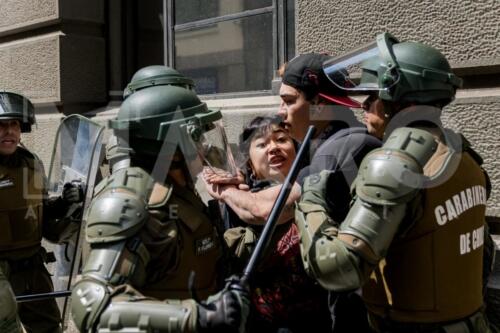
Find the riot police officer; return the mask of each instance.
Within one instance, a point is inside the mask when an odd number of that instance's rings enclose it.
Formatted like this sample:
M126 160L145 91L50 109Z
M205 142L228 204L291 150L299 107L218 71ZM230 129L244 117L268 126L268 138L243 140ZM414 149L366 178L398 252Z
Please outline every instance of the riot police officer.
M248 309L247 291L237 280L229 279L222 290L204 302L197 301L195 295L205 298L218 290L219 267L222 257L222 247L214 220L198 195L195 178L203 167L224 168L232 159L226 146L215 146L211 140L223 135L220 111L209 110L192 89L194 83L173 69L163 66L151 66L138 70L126 90L126 97L115 119L109 122L117 141L109 146L108 156L111 160L112 174L98 185L88 212L86 238L91 248L84 267L81 280L74 286L72 296L72 316L77 327L83 332L137 331L174 332L204 332L208 331L237 332L243 329Z
M440 119L441 109L452 101L462 82L452 71L446 58L435 48L415 42L401 42L386 33L377 37L376 42L324 63L324 70L334 84L351 93L369 95L364 104L368 130L385 141L383 147L373 151L364 158L354 185L356 198L345 220L339 225L333 222L324 204L325 199L327 171L311 176L304 183L302 196L295 213L301 233L303 260L309 272L326 288L332 290L349 290L363 286L363 298L368 310L370 325L378 332L491 332L483 312L482 278L483 266L483 246L485 231L485 211L488 183L487 176L481 166L481 159L464 137L442 126ZM361 80L356 82L349 73L361 69Z
M16 317L17 312L26 331L31 332L59 332L61 317L55 299L22 303L17 308L13 294L19 295L35 293L45 293L53 291L52 281L46 269L47 254L41 245L42 236L51 242L58 242L67 236L68 229L76 230L76 228L69 228L70 220L62 218L71 204L83 200L79 188L70 184L66 185L61 197L48 199L43 166L39 158L20 144L21 132L30 132L35 119L33 105L26 97L10 92L0 92L0 290L0 331L16 332L22 330L19 321Z

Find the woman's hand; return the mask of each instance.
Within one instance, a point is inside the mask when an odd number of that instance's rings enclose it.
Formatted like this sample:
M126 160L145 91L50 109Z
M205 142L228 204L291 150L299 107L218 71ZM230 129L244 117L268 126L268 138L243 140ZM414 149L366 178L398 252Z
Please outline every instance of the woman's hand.
M225 170L220 169L211 167L204 167L202 174L203 178L207 184L213 184L237 185L244 184L244 178L243 174L239 171L234 175L229 172Z
M249 186L243 183L243 176L240 174L241 178L219 169L217 172L208 168L205 168L202 174L202 178L205 184L206 189L208 194L215 199L219 200L224 201L224 196L225 192L229 189L237 189L245 191L249 191Z

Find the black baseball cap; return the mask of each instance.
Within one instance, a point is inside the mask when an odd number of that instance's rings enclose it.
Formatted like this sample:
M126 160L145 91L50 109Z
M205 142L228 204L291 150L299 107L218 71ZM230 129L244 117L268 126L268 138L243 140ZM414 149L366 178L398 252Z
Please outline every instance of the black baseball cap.
M324 54L310 53L298 55L287 63L282 78L282 83L289 85L305 93L308 99L318 95L327 100L336 104L356 108L361 108L361 104L347 96L346 92L332 84L323 71L323 63L331 57Z

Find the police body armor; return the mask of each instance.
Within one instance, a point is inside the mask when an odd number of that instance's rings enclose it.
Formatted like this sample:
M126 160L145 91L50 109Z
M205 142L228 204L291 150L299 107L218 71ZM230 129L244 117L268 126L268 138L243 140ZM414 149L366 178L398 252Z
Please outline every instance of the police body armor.
M245 322L246 297L240 297L240 292L226 289L236 284L230 280L223 291L208 298L206 306L189 297L191 292L207 296L215 291L217 266L222 249L215 226L207 214L207 209L196 195L193 185L204 166L215 168L225 165L211 161L208 153L215 149L221 149L222 162L233 161L221 121L222 115L219 110L209 110L192 89L192 81L171 68L163 66L150 66L137 71L127 89L127 95L116 118L109 122L117 141L109 146L112 150L112 175L104 179L95 189L95 194L87 214L86 238L91 248L80 279L72 290L72 313L75 324L83 332L148 332L169 333L205 331L218 327L241 331ZM176 187L172 183L187 185ZM223 310L232 311L228 315Z
M400 322L445 322L464 318L479 310L483 302L481 276L484 235L486 194L484 174L477 163L467 151L462 153L456 169L445 161L451 152L443 143L439 143L436 153L431 158L424 168L424 174L431 176L442 168L452 169L442 173L441 177L448 177L443 183L424 189L416 203L421 209L422 216L416 217L414 211L403 219L401 226L410 225L409 230L396 236L385 258L363 288L363 296L370 312ZM407 281L418 281L410 286Z
M441 128L441 109L455 99L456 90L462 86L462 80L454 74L446 57L435 48L416 42L400 42L392 35L384 33L377 36L374 42L325 62L323 69L332 83L351 94L367 94L374 99L364 104L368 111L374 109L373 101L380 102L376 107L385 114L386 121L372 129L375 135L386 135L384 146L368 154L362 162L355 184L356 198L346 218L340 226L332 222L323 203L324 190L315 185L315 179L306 180L301 201L296 214L303 238L303 259L308 270L326 288L334 290L353 290L367 283L362 292L369 310L371 327L380 332L489 332L486 320L480 310L482 305L483 252L485 232L486 176L480 167L481 161L477 154L467 147L460 147L458 135ZM356 68L361 68L361 79L357 80L347 77ZM325 184L320 174L318 183Z
M192 270L196 274L195 287L202 297L206 297L215 291L216 273L213 265L221 256L219 240L215 230L207 214L203 214L206 209L201 200L188 190L177 186L155 183L144 188L135 188L136 191L146 190L145 197L150 193L147 206L149 218L145 221L145 225L133 235L128 236L141 244L134 245L142 260L146 265L143 277L137 277L134 283L145 295L160 299L169 298L177 298L184 299L190 297L187 287L187 281ZM123 174L132 175L139 175L145 179L150 178L145 172L138 168L131 167L121 170L102 182L95 191L96 199L101 194L116 191L125 191L131 184L118 184L116 180L121 179ZM89 235L96 227L97 219L89 220L88 231ZM182 262L191 264L178 265ZM131 250L129 245L125 251Z
M219 243L219 238L214 227L207 214L202 212L207 211L201 200L190 191L178 186L166 186L156 183L151 194L148 205L151 218L147 223L144 234L142 238L151 255L151 261L146 273L148 276L147 281L141 291L146 295L160 299L170 298L183 299L191 297L187 285L191 272L195 272L194 288L201 298L205 298L216 291L217 272L214 263L221 258L221 247ZM157 239L165 239L164 244L158 244ZM177 263L190 263L180 265Z
M426 130L411 128L399 128L390 135L383 147L368 154L363 161L354 184L357 198L348 215L340 226L333 224L323 202L317 203L317 198L324 198L325 193L318 184L326 184L324 171L317 177L309 177L304 184L304 191L296 213L296 219L301 235L301 250L305 268L325 288L336 291L357 289L367 283L363 293L369 311L386 320L390 319L396 322L427 323L438 323L466 318L479 310L482 304L481 286L484 227L484 213L486 200L485 177L481 168L468 152L459 153L460 148L453 149L435 141L435 137ZM448 131L448 137L458 137Z
M126 295L139 299L147 296L159 299L185 299L189 297L188 278L191 271L197 272L194 287L204 296L214 292L216 287L215 268L214 262L220 257L221 249L215 230L208 217L202 213L202 202L186 189L170 187L156 183L147 172L137 167L127 167L117 171L100 183L96 188L95 196L89 210L86 237L92 248L83 270L83 279L76 284L73 290L73 317L78 327L83 331L91 331L97 324L103 329L109 328L117 318L123 327L134 326L139 319L127 313L136 313L137 304L127 302ZM191 300L183 302L166 300L154 303L160 317L152 319L152 323L161 317L165 323L153 325L162 332L195 331L196 317L195 303ZM119 297L111 298L111 290L104 284L109 284L115 287L124 283L132 285L139 291L117 293ZM89 304L87 300L91 294L94 301ZM131 312L127 312L126 307L132 308Z
M2 229L0 236L0 258L16 259L27 258L37 253L41 246L42 230L44 173L40 162L34 155L19 146L17 150L12 156L4 156L0 168L0 225Z

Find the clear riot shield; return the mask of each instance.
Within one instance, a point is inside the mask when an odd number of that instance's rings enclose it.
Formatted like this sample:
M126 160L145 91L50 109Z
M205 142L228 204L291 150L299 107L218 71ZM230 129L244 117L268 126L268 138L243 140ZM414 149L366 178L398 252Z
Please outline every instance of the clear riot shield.
M84 237L84 224L83 218L91 201L98 170L102 160L101 151L104 127L80 115L70 115L63 119L57 131L48 178L49 182L49 196L60 196L66 183L73 183L82 187L84 195L84 201L78 204L74 204L68 211L65 218L73 219L77 227L75 232L62 244L55 246L54 251L56 259L53 276L54 288L55 292L66 291L70 290L81 264L81 256ZM58 298L58 303L62 314L63 324L67 323L68 309L69 304L68 297Z

